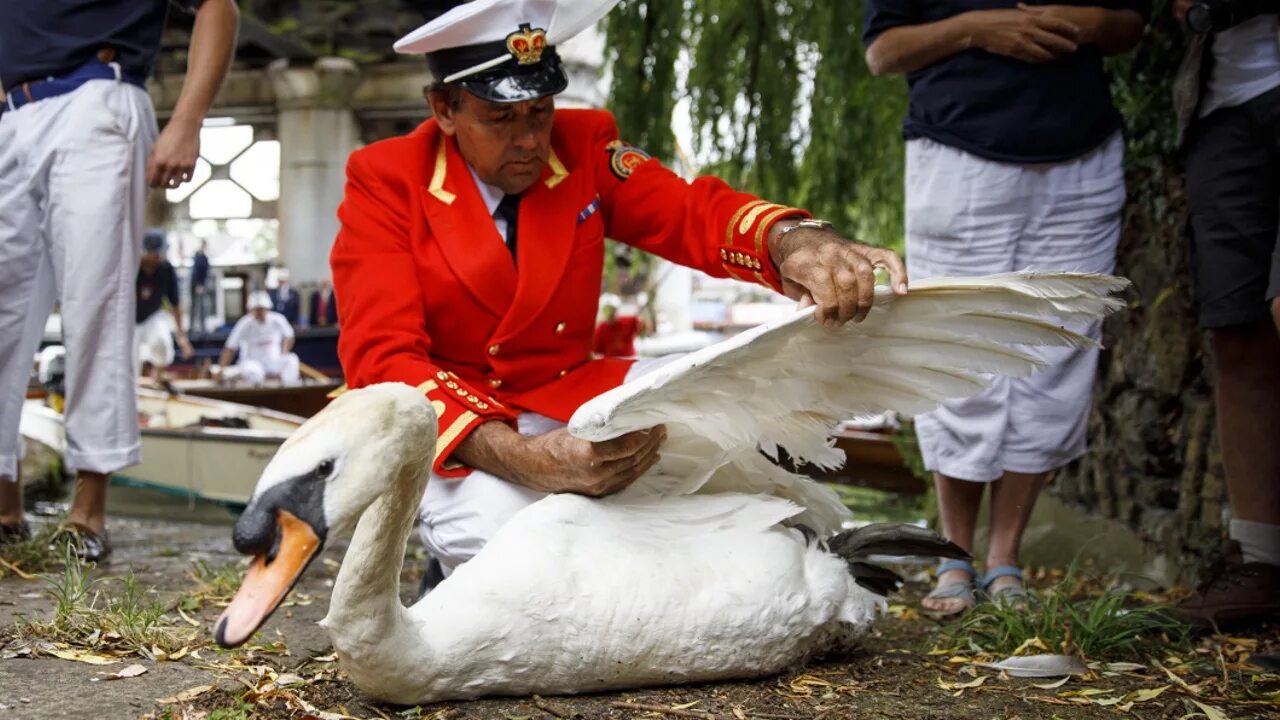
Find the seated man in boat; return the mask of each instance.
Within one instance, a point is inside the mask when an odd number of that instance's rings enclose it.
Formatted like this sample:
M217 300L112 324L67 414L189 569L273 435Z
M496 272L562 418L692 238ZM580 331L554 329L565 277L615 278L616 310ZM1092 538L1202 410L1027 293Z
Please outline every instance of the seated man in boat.
M803 210L758 199L707 176L689 183L620 137L613 115L599 110L556 110L554 97L568 82L555 47L604 15L616 0L477 0L437 3L436 17L395 44L402 53L424 53L434 81L425 92L435 116L406 136L380 141L352 153L331 262L342 330L338 353L351 388L395 380L420 388L437 411L439 432L432 477L423 502L421 536L445 573L474 555L509 516L548 493L569 492L597 496L618 492L654 465L666 430L658 427L597 444L574 438L563 425L579 405L641 371L633 359L591 357L606 236L716 276L734 278L815 302L817 317L832 327L864 317L871 307L875 267L888 269L895 291L906 293L905 269L894 252L850 241Z
M250 294L248 306L250 312L237 321L227 339L219 359L219 365L214 374L216 379L240 379L249 384L261 385L269 378L277 378L285 385L298 384L300 377L300 361L291 350L296 339L291 325L283 315L272 310L272 298L264 290ZM238 353L238 360L234 366L229 365Z

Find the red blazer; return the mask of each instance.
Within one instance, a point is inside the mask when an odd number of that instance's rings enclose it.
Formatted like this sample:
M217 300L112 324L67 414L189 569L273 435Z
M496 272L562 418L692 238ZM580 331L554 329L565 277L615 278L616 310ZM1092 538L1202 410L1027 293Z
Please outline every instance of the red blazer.
M601 110L557 110L550 159L541 179L521 196L518 225L518 269L501 238L457 146L431 119L406 136L380 141L350 154L345 197L338 211L341 227L330 257L341 328L339 354L349 388L394 380L419 387L433 403L440 420L434 470L444 476L463 476L470 470L449 458L455 447L480 423L497 420L514 425L520 411L531 411L564 421L585 401L623 382L631 360L593 359L591 352L607 236L717 277L733 277L780 290L779 277L768 256L767 231L780 218L808 214L737 192L716 178L701 178L689 183L619 139L613 116Z

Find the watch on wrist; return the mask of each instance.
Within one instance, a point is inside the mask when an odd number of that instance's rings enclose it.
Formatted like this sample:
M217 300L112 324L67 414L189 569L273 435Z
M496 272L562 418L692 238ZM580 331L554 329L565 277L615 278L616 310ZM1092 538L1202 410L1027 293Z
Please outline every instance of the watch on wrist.
M817 219L802 219L794 224L783 228L779 232L778 237L779 241L789 233L800 228L807 228L819 230L833 230L834 226L831 222Z

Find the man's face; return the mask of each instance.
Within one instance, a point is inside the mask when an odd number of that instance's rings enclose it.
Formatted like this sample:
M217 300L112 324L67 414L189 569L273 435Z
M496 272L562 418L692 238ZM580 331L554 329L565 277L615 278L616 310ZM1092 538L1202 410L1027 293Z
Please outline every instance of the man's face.
M149 272L153 270L161 263L163 256L157 252L146 251L142 254L141 261L142 266Z
M455 137L463 157L485 183L500 188L505 194L518 194L529 188L539 178L550 155L555 100L550 96L517 103L497 103L484 100L468 92L462 92L457 108L451 107L442 93L431 93L430 100L441 129L447 135Z
M265 322L267 315L268 310L264 308L260 307L254 307L251 312L254 318L259 322Z

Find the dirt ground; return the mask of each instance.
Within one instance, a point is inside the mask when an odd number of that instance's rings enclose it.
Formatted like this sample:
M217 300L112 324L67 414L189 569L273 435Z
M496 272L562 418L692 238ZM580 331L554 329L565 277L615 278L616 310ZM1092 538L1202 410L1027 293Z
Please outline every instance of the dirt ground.
M956 719L1133 717L1167 720L1280 717L1280 675L1265 674L1244 662L1251 653L1280 653L1280 626L1202 641L1194 651L1112 671L1102 668L1053 688L1051 680L1013 680L974 666L961 650L937 648L936 623L920 618L912 609L924 586L919 577L874 628L860 651L778 677L751 682L714 684L591 696L479 701L408 708L373 703L344 678L316 621L323 617L342 548L329 548L249 648L227 653L211 646L208 635L226 588L210 586L209 569L227 568L240 560L231 547L229 526L117 518L110 521L117 554L95 575L116 578L132 575L151 601L169 609L164 620L191 637L183 650L147 654L116 657L91 643L61 645L32 633L29 623L52 616L51 584L41 579L24 580L10 572L0 580L0 719L91 718L202 718L210 720L249 718L432 718L438 720L540 720L552 718L701 718L705 720L832 720L860 718ZM416 569L408 568L404 580L409 592L416 584Z

